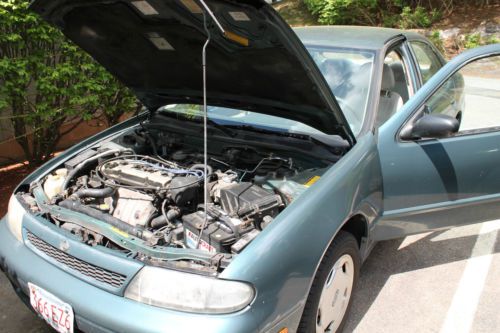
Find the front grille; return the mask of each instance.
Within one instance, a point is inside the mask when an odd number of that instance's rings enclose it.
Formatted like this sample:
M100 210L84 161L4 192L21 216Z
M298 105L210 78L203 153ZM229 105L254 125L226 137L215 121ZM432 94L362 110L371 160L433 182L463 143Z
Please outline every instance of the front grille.
M28 231L27 236L30 243L37 249L58 262L86 276L116 288L122 287L126 280L126 276L96 266L74 257L56 248L45 242L33 234Z

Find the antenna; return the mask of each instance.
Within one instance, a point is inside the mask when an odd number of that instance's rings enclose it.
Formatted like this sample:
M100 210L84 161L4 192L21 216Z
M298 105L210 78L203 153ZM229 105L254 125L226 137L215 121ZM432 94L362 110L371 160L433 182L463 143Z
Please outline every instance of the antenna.
M211 41L211 35L207 21L207 12L217 26L220 31L224 34L226 34L222 26L208 6L203 0L199 0L206 11L203 11L204 29L207 35L207 39L203 47L202 52L203 87L203 114L204 136L204 206L204 221L199 233L196 245L196 249L198 249L200 244L201 238L203 231L206 227L208 220L207 212L208 208L207 201L208 203L208 177L207 172L208 174L207 139L207 119L208 115L207 108L207 60L206 58L207 48Z

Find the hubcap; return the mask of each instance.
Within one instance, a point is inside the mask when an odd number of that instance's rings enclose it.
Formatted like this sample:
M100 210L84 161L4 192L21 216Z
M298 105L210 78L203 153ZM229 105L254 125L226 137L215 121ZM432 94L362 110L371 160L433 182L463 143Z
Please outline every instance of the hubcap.
M319 303L316 320L316 333L332 333L336 332L342 321L348 306L351 294L354 278L354 262L350 255L345 254L337 260L329 274L323 287Z

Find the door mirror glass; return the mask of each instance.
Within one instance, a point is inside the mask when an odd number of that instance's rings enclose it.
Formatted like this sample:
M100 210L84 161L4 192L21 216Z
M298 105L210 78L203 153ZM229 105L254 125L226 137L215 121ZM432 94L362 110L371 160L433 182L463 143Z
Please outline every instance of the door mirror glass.
M402 139L407 140L416 140L424 138L443 138L448 137L458 132L460 124L456 118L442 114L426 114L415 122L412 126L408 127L402 134Z

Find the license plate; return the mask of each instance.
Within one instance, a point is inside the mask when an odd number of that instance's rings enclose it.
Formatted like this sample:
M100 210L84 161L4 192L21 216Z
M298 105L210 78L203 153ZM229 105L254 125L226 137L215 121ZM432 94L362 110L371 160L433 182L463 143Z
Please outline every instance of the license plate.
M61 333L74 333L74 315L72 307L69 304L65 303L55 296L41 288L31 283L28 283L30 294L30 302L34 310L51 326L57 331Z

